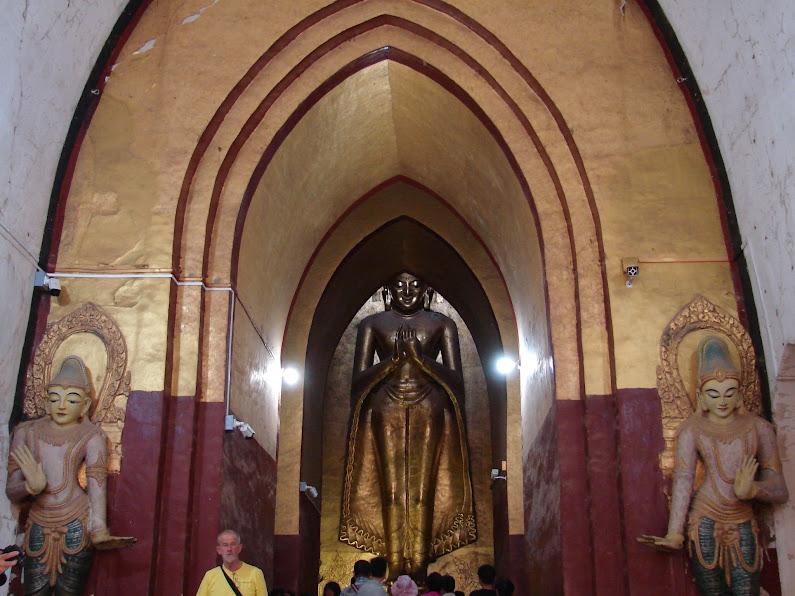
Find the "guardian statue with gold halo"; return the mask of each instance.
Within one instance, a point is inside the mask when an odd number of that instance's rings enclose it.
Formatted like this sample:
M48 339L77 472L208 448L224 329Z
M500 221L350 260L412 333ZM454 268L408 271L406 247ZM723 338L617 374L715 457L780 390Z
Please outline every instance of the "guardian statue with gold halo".
M108 549L130 546L136 542L136 538L111 536L106 523L106 481L108 473L108 439L105 433L87 417L91 404L91 387L85 365L78 356L67 356L47 386L43 404L47 416L19 424L13 434L8 465L7 497L14 502L31 502L25 534L24 549L27 555L24 566L24 592L25 596L80 595L90 570L94 549ZM81 485L78 473L85 464L85 483Z
M645 535L637 540L666 551L677 551L687 546L699 590L706 596L751 596L760 594L760 572L763 554L760 545L760 533L753 507L753 502L782 503L788 500L788 493L782 474L773 425L745 409L742 388L743 372L734 365L727 343L722 337L711 335L701 341L698 348L698 380L695 411L679 427L676 433L676 446L670 514L667 533L664 537ZM704 324L726 315L699 296L692 304L702 313L688 331L706 328L719 330L720 325ZM704 482L698 487L696 480L699 461L704 469Z

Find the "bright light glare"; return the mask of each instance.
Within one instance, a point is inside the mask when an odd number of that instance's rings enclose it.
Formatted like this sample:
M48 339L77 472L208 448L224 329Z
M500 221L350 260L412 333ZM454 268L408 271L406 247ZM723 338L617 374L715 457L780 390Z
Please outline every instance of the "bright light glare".
M512 372L517 366L517 362L509 357L503 356L498 359L496 363L496 368L499 373L506 375Z
M272 388L280 388L282 380L282 370L277 362L273 362L268 366L266 375L268 382Z
M297 369L293 367L285 367L282 371L282 379L285 384L290 386L294 385L298 382L300 377L299 373Z
M541 362L535 352L529 352L522 357L523 368L527 373L531 375L536 373L539 369L541 365Z

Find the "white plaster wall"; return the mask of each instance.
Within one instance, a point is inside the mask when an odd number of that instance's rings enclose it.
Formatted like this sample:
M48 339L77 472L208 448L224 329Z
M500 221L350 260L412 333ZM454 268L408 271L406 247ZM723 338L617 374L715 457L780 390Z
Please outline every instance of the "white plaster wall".
M795 291L795 204L792 197L795 186L792 156L795 152L795 9L791 2L779 1L750 2L746 0L696 1L688 0L661 0L660 4L674 28L695 75L708 109L728 173L759 316L770 384L774 388L785 344L795 342L795 309L790 304Z
M792 195L795 185L792 162L795 146L795 11L791 2L730 0L699 2L687 0L660 0L661 4L687 56L704 98L728 173L756 303L771 390L776 387L786 344L795 343L795 308L790 306L795 292L795 202ZM793 507L791 502L775 511L779 568L784 595L795 595L795 534L792 527ZM795 475L788 446L792 441L792 389L779 378L777 393L773 399L774 419L779 426L779 443L785 463L784 474L791 493L795 495Z
M99 54L127 0L0 0L0 151L0 300L0 426L0 462L6 462L8 445L6 425L13 401L21 354L29 312L33 278L56 169L65 138L80 95ZM15 521L5 497L5 473L1 473L0 481L0 548L13 541Z

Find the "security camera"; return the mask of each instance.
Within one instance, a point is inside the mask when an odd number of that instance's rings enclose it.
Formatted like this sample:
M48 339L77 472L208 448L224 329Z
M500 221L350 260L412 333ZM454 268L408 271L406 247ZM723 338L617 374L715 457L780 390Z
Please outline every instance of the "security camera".
M308 493L308 495L314 499L318 497L319 493L315 486L309 485L305 482L301 481L299 484L299 488L300 492L304 492Z
M34 283L34 287L40 287L48 291L51 296L59 296L61 292L61 286L59 280L56 278L48 276L47 274L41 271L37 271L35 274Z
M622 267L626 280L626 286L630 289L633 285L634 280L639 274L639 263L637 258L622 258Z
M233 414L225 415L224 422L224 427L226 431L232 431L236 428L239 429L244 438L249 439L253 438L255 431L248 423L238 420L236 418Z
M49 278L49 283L47 284L47 288L51 296L59 296L61 292L61 286L59 280L55 278Z
M249 424L244 422L239 421L235 424L245 439L250 439L254 437L255 432Z

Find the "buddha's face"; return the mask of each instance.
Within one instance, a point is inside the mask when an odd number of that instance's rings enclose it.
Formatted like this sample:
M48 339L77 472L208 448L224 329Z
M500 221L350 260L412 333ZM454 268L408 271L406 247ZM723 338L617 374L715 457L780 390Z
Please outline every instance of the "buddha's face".
M737 379L727 378L722 381L714 379L705 382L699 390L698 397L703 407L708 413L708 418L715 422L726 422L734 415L741 402L741 393L739 389L739 383Z
M91 401L84 389L79 387L61 387L56 385L48 388L48 393L45 403L45 410L54 422L60 426L65 427L71 426L78 423L83 416L88 412Z
M409 273L403 272L397 276L390 282L389 287L390 293L392 297L392 308L400 313L409 314L416 312L422 309L427 285L423 281Z

